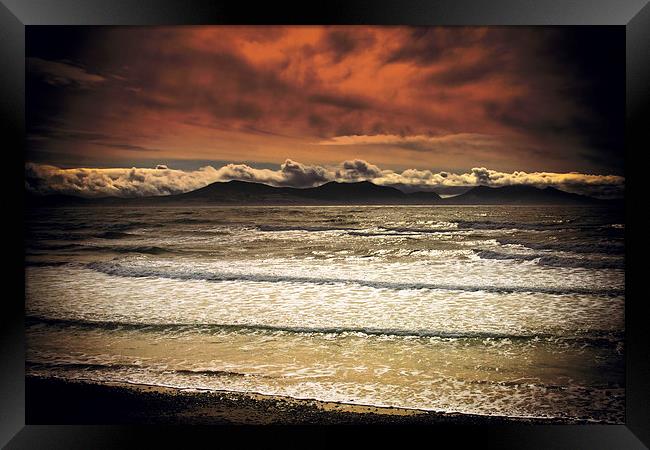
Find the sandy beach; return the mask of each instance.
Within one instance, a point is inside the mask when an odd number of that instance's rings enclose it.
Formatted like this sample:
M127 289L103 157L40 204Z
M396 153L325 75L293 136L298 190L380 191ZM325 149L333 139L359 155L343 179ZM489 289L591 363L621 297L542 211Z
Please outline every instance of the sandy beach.
M558 423L558 420L515 418L432 412L400 408L389 408L316 401L264 395L251 393L192 391L173 388L122 383L103 383L31 377L26 377L26 424L149 424L224 425L326 425L345 424L349 425L426 424L505 424L516 423L539 424ZM562 421L568 424L581 423L576 421Z

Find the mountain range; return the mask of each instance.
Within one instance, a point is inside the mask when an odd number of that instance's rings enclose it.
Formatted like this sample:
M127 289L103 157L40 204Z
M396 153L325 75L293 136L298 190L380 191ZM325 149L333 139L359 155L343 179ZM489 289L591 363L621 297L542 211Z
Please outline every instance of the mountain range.
M418 192L406 193L392 187L377 185L367 181L349 183L329 182L317 187L307 188L275 187L259 183L238 181L216 182L199 189L185 193L161 196L130 198L106 197L93 199L62 195L40 196L28 193L27 203L34 206L72 206L77 205L100 206L132 206L228 205L343 205L347 204L390 205L530 205L589 205L610 204L614 201L603 200L559 190L552 187L538 188L533 186L521 185L498 187L476 186L461 194L453 197L442 198L434 192Z

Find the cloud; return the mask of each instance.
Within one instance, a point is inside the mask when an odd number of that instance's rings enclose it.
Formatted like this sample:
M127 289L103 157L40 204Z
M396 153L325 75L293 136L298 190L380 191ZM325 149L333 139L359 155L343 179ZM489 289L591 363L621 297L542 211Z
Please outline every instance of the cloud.
M331 180L331 174L325 169L318 166L307 166L297 162L287 159L281 166L281 172L283 179L277 184L299 187L308 187L323 183Z
M467 173L434 172L427 170L408 169L400 173L389 171L384 171L381 177L373 181L379 184L412 186L420 188L428 188L433 190L443 187L465 187L481 185L493 187L499 187L513 185L530 185L538 187L555 187L566 191L598 196L623 196L625 177L613 175L599 175L575 173L529 172L517 171L510 173L491 170L484 167L473 168Z
M460 151L473 151L479 149L492 149L496 146L503 143L497 137L483 134L473 133L457 133L434 136L422 135L405 135L405 136L390 134L337 136L317 142L318 145L339 146L358 146L362 145L399 147L417 151L429 152L430 151L443 151L447 152Z
M496 187L511 185L531 185L539 187L551 186L567 191L603 197L622 197L625 179L620 176L573 173L531 172L517 171L510 173L491 170L483 167L473 168L466 173L436 172L428 170L408 169L401 172L381 169L377 166L360 159L345 161L336 166L330 167L303 164L287 159L277 170L253 168L245 164L228 164L218 168L207 166L191 171L176 170L160 164L153 168L78 168L64 169L53 166L30 163L26 165L26 187L29 191L40 194L64 194L91 197L113 196L124 197L167 195L191 191L218 181L238 180L263 183L275 186L312 187L331 181L346 182L368 180L380 185L394 186L407 191L422 190L450 192L460 188L481 185Z
M334 93L330 94L323 94L320 93L309 96L308 100L317 104L331 106L345 110L362 110L367 109L371 106L368 101L358 96L347 96Z
M501 34L500 31L492 31L488 29L476 27L417 27L410 29L408 36L399 42L398 47L386 56L386 63L404 63L411 62L423 66L428 66L436 63L446 57L458 55L459 51L466 50L477 45L485 45L488 33Z
M156 152L159 150L145 147L137 145L129 144L111 143L99 142L95 142L96 146L97 145L123 150L131 151L146 152Z
M381 177L384 173L378 167L363 160L356 159L354 160L344 161L341 165L340 169L336 170L335 174L335 179L340 181L345 180L359 180L376 179Z
M624 82L624 63L611 58L625 41L611 40L613 30L591 30L583 39L575 39L586 32L542 28L477 27L275 26L220 26L212 27L128 27L89 29L79 36L90 45L66 47L60 30L28 30L32 47L26 68L30 84L27 97L29 135L47 126L72 128L110 137L109 144L89 147L86 139L60 143L65 135L55 135L28 150L52 154L40 161L58 165L57 152L78 155L75 164L89 164L89 153L97 164L119 161L128 166L139 160L136 152L159 148L158 158L232 161L235 156L258 162L282 161L288 154L299 160L330 164L353 157L403 167L471 167L475 165L513 169L621 173L622 121L623 111L614 100L625 98L616 77L603 74L620 71ZM329 141L330 149L312 160L313 141ZM342 143L346 135L359 144L352 155ZM83 88L52 94L51 85ZM78 60L83 66L65 62ZM56 53L44 49L56 47Z
M459 63L450 67L439 69L427 76L424 80L429 85L437 85L447 87L452 87L466 85L479 82L484 81L500 73L500 66L497 61L491 58L487 58L479 62Z
M56 86L73 86L83 88L88 88L99 83L106 81L106 78L100 75L89 72L83 68L78 66L63 62L46 60L34 57L29 57L27 61L28 72L40 75L46 83Z
M191 172L158 168L153 169L143 168L112 168L108 169L86 168L62 169L51 165L26 164L25 182L27 189L35 193L46 194L54 193L90 197L99 197L108 196L127 197L150 196L176 194L200 188L218 179L215 175L215 168L207 167Z
M353 29L342 29L339 27L335 27L327 32L323 39L327 48L328 48L335 54L334 58L335 62L339 62L343 58L356 52L365 50L373 46L377 40L372 31L357 28Z

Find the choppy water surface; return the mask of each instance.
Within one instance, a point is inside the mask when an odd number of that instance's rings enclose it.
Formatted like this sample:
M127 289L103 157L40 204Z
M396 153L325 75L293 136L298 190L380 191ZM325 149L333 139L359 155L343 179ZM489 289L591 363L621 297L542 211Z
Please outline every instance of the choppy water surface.
M574 418L606 422L624 421L624 227L621 215L602 208L574 207L356 207L216 207L194 208L65 208L30 211L26 246L28 373L73 378L124 381L190 388L238 390L355 403L510 416Z

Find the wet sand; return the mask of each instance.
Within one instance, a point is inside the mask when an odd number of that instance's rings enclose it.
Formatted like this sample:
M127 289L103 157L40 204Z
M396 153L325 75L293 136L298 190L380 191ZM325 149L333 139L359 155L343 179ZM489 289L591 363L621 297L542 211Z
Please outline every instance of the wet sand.
M123 383L102 383L44 378L28 376L26 380L26 424L176 424L199 425L304 425L337 424L361 425L370 424L532 424L582 423L577 421L546 419L513 418L423 411L403 408L392 408L356 405L247 393L202 391Z

